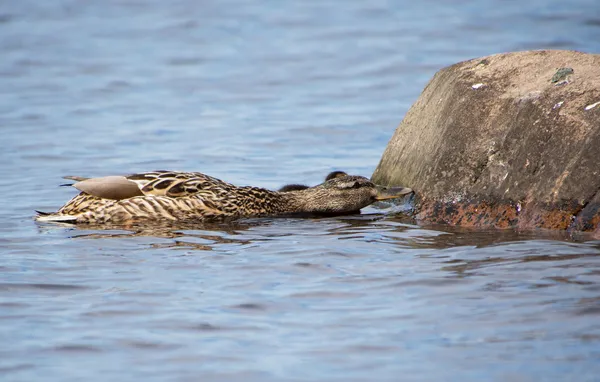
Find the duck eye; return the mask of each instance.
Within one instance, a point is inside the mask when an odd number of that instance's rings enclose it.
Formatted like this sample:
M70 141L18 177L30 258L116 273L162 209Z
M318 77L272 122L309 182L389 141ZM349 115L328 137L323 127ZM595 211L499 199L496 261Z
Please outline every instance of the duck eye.
M351 188L356 189L361 187L360 183L358 182L354 182L354 183Z

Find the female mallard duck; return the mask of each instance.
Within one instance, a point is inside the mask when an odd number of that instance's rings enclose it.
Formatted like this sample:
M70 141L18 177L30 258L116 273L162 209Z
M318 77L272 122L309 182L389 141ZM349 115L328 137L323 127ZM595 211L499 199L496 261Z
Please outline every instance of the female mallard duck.
M302 184L287 184L282 187L277 191L282 192L296 191L306 189L310 187ZM345 176L349 175L348 174L342 171L335 171L331 172L326 176L325 181Z
M66 177L77 181L73 186L82 192L54 213L46 213L38 212L37 221L81 223L125 223L143 220L164 220L177 221L181 220L210 221L248 217L286 215L299 213L308 214L342 214L358 210L379 200L394 198L411 193L410 189L401 187L389 188L377 186L364 177L358 176L345 176L332 179L314 187L288 192L278 192L256 187L238 187L201 173L157 171L124 176L111 176L95 178Z

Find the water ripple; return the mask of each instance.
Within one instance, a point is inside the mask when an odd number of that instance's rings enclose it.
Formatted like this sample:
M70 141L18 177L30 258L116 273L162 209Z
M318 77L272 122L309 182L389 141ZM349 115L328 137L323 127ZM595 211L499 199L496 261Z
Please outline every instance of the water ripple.
M477 231L437 226L419 226L409 217L407 205L380 204L364 209L362 215L317 219L249 219L232 224L74 227L39 225L32 222L33 209L53 210L74 195L74 190L59 186L63 175L98 176L166 168L204 172L237 184L277 188L287 183L318 184L330 170L370 175L396 126L437 69L466 59L521 48L564 48L599 53L597 0L508 2L431 2L381 1L359 2L280 2L275 6L240 0L220 2L163 1L45 2L25 0L4 3L0 16L0 122L3 142L0 169L3 206L0 222L0 372L5 381L165 381L242 381L551 380L596 381L599 374L600 243L583 236L537 231Z

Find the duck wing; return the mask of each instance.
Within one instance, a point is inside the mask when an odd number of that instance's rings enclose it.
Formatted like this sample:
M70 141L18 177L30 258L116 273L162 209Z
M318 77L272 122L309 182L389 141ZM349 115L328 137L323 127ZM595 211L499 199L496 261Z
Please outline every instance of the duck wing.
M85 179L72 184L75 188L88 194L102 198L120 200L138 196L164 196L176 198L190 196L201 193L216 193L223 192L229 189L232 185L201 173L195 172L154 171L123 176L110 176L94 178L69 177L74 180Z
M141 190L138 184L129 180L124 176L107 176L105 177L91 178L76 182L72 185L77 189L88 194L105 199L109 199L118 200L130 198L136 196L140 196L144 195Z

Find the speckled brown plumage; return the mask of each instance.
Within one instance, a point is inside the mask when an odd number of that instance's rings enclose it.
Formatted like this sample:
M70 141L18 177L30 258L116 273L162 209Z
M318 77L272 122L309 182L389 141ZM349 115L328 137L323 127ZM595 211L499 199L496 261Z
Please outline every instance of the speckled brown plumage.
M40 213L36 220L43 221L56 221L76 223L121 223L145 220L181 221L185 220L210 221L256 216L272 216L299 213L312 213L341 214L358 210L381 198L395 197L408 193L409 189L384 190L387 194L382 197L381 190L367 179L359 176L343 176L327 181L320 185L302 190L286 192L278 192L256 187L239 187L201 173L191 172L156 171L125 176L114 176L98 178L67 177L79 181L72 186L82 191L62 207L55 213Z

